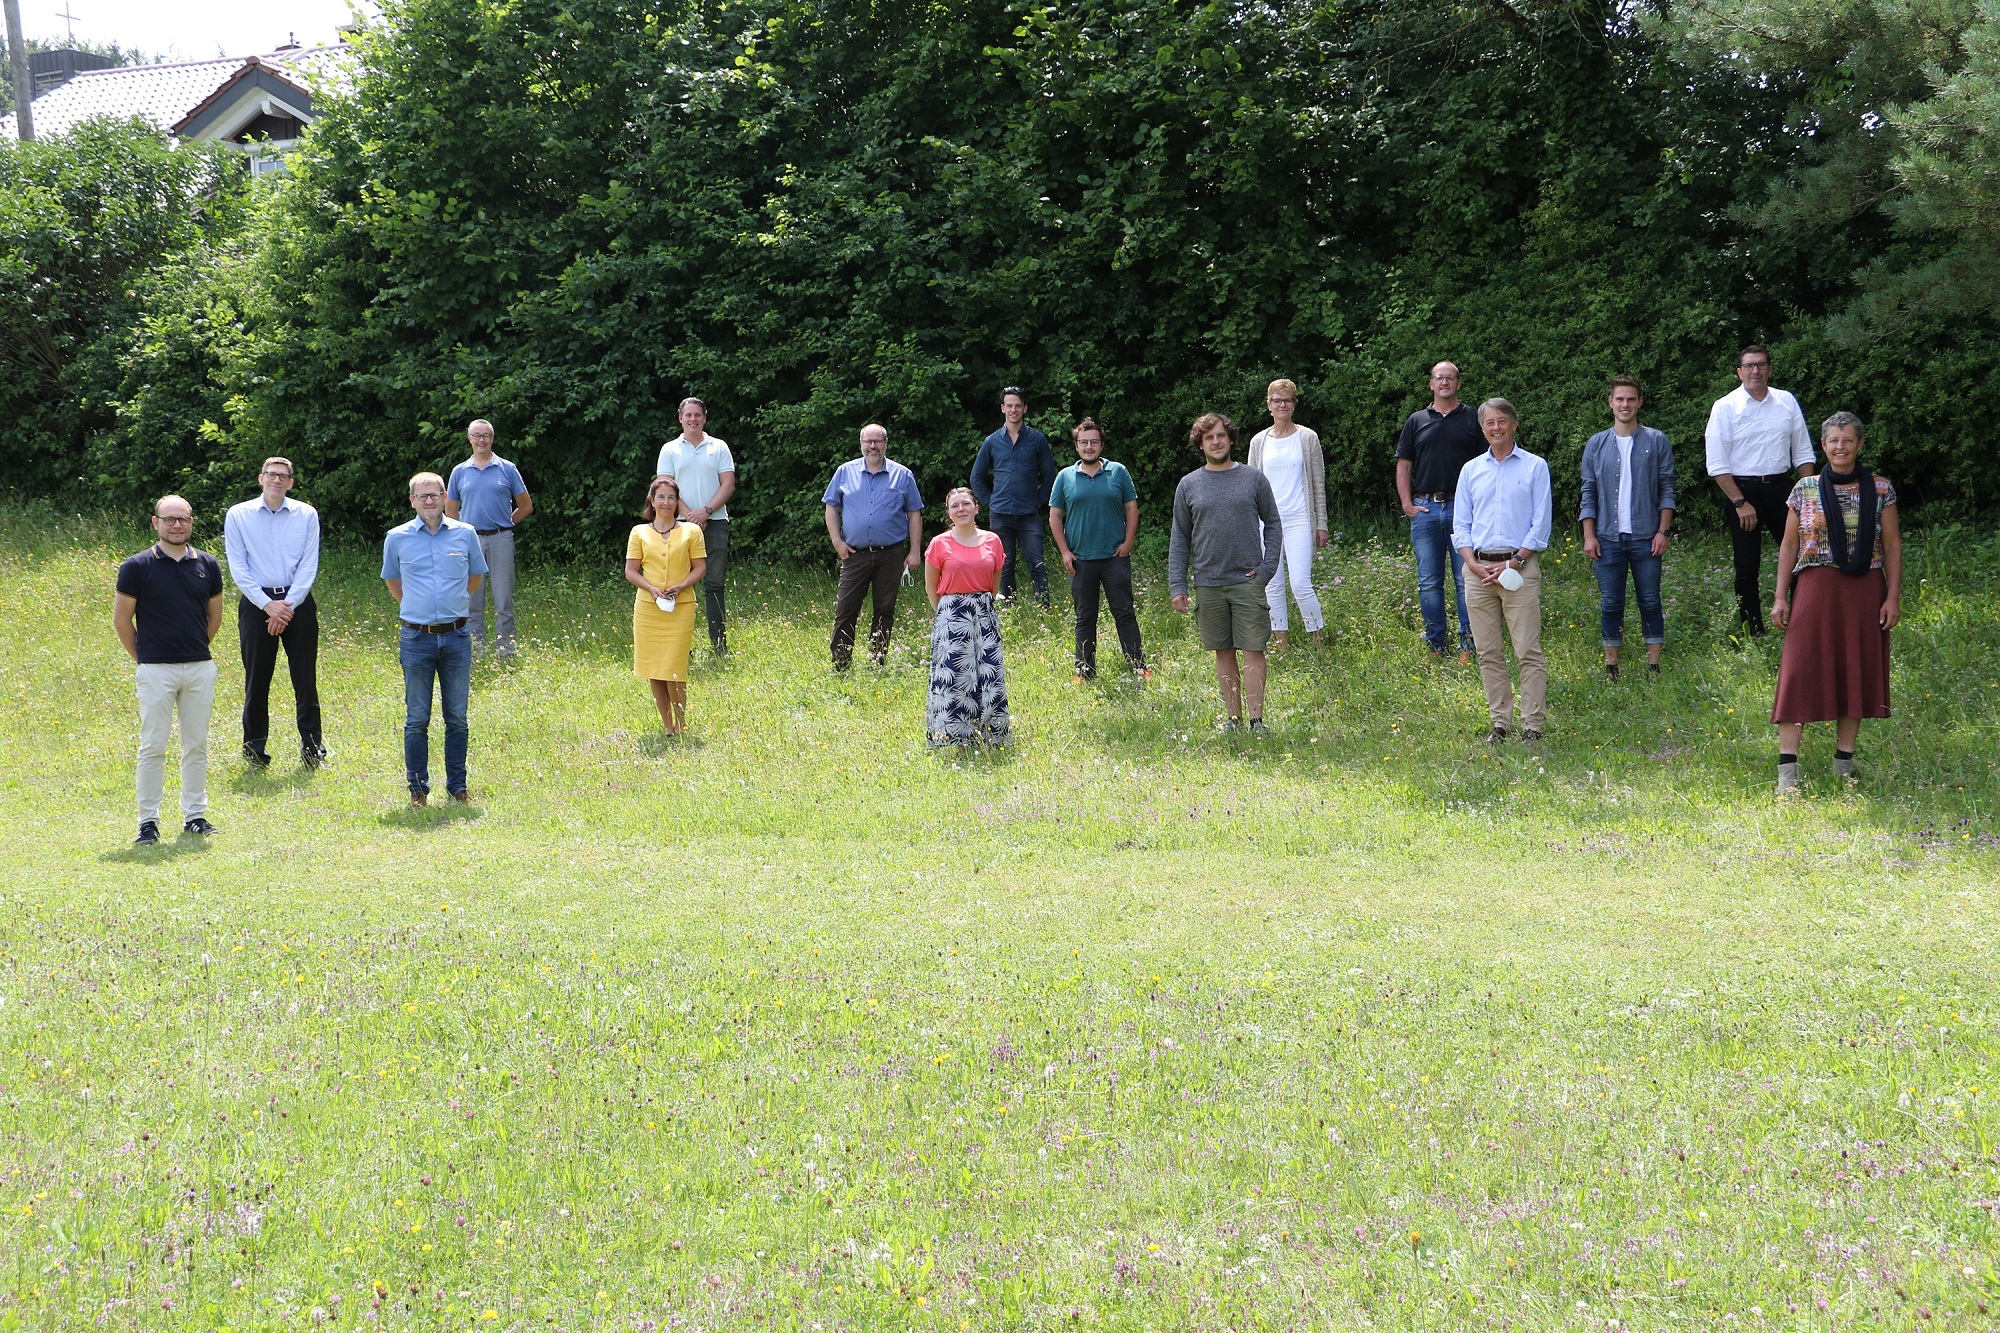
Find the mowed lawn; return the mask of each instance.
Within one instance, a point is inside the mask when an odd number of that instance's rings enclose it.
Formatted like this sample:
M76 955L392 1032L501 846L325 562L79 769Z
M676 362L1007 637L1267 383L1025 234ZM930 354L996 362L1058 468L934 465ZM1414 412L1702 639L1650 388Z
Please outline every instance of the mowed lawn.
M330 769L294 769L282 672L268 773L234 759L242 677L226 620L211 780L218 838L131 849L135 703L109 620L115 561L148 540L140 524L10 507L0 527L0 1329L428 1328L1989 1329L2000 1325L1999 970L2000 549L1961 530L1913 540L1892 720L1864 727L1857 784L1832 780L1829 729L1808 735L1804 798L1776 805L1769 703L1779 644L1729 639L1727 548L1687 544L1670 556L1668 674L1599 678L1594 583L1575 545L1551 553L1549 741L1488 749L1476 671L1422 657L1404 544L1344 533L1320 568L1336 644L1275 665L1266 744L1218 735L1211 670L1153 568L1140 580L1154 682L1070 683L1067 609L1006 613L1015 748L955 761L922 745L927 619L911 590L890 667L834 678L826 664L830 574L737 566L730 664L696 658L690 743L668 747L629 661L630 592L614 568L525 571L521 659L475 669L470 810L404 808L393 618L369 539L331 555L320 592Z

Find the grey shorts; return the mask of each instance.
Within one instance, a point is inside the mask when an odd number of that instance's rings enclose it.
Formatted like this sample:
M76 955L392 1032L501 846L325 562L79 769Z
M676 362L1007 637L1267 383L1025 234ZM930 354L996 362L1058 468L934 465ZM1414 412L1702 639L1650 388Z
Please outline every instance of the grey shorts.
M1227 587L1197 587L1193 590L1195 599L1195 616L1203 648L1210 651L1234 649L1261 652L1265 650L1271 633L1270 613L1264 585L1247 580Z

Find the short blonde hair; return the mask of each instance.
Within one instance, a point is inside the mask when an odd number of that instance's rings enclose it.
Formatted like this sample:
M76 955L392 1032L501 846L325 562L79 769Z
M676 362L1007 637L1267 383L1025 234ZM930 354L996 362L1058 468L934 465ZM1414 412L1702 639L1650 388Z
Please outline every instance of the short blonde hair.
M1267 400L1272 396L1282 391L1288 394L1296 401L1300 395L1297 385L1288 378L1280 378L1271 381L1267 388Z
M435 482L442 490L447 489L444 479L436 472L424 471L413 475L409 482L409 493L413 498L417 484L427 481Z

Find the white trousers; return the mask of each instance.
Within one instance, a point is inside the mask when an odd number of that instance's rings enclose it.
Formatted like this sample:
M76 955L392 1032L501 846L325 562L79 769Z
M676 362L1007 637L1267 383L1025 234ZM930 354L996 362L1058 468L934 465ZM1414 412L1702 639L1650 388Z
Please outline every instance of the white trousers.
M181 737L180 806L184 821L207 813L207 741L217 674L216 663L212 661L137 665L135 676L140 715L140 735L137 760L137 811L140 822L156 821L163 798L165 758L178 711Z
M1314 534L1308 515L1302 512L1297 516L1282 514L1283 538L1280 562L1265 590L1273 632L1288 632L1289 620L1286 590L1289 584L1292 597L1298 602L1305 632L1318 632L1324 628L1323 611L1312 582L1312 568L1315 551Z

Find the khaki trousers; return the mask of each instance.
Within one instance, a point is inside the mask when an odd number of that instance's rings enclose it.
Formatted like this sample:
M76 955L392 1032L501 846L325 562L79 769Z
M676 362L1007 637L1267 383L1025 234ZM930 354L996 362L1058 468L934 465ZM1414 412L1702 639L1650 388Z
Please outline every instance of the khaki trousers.
M197 662L137 665L135 679L140 715L140 734L137 759L137 811L140 822L156 821L163 798L165 760L177 712L181 731L180 804L183 820L206 814L207 742L217 674L214 660Z
M1512 593L1474 578L1468 568L1465 596L1492 725L1513 729L1514 703L1502 634L1510 639L1520 668L1520 725L1523 730L1544 730L1547 680L1544 654L1541 648L1541 574L1538 556L1531 556L1523 570L1523 586Z

